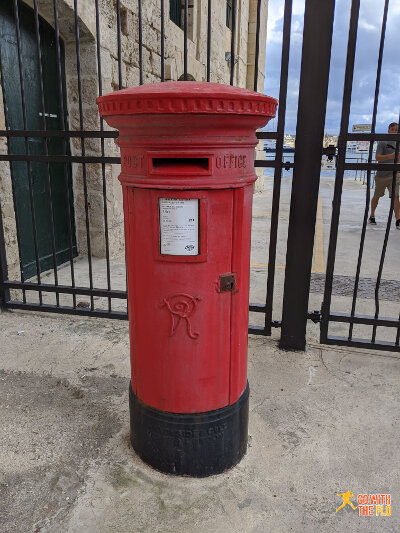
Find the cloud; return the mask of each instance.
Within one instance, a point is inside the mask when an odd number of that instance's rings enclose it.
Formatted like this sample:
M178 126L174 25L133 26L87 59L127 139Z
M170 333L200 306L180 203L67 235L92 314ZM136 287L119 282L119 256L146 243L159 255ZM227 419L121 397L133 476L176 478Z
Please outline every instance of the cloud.
M359 27L364 29L368 31L377 31L379 30L378 26L375 25L370 23L363 18L362 17L359 21Z
M353 83L352 100L349 127L355 123L364 123L372 118L376 81L378 56L384 4L384 0L363 0L360 4L359 22ZM398 47L398 34L400 26L400 1L390 2L387 22L376 127L376 132L387 132L387 123L398 119L399 109L400 65ZM350 0L336 0L332 46L330 78L325 129L331 133L337 133L340 127L350 14ZM298 88L300 73L304 7L304 0L294 0L293 7L286 119L286 133L295 133L297 112ZM282 41L283 14L284 0L269 0L265 92L275 97L279 97L280 69Z

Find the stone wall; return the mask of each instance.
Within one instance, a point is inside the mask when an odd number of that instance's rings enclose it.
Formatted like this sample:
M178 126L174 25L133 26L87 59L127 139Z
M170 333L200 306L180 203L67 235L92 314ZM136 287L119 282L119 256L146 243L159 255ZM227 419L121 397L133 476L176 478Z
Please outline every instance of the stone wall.
M257 10L257 1L251 1L249 8L248 44L247 88L254 91L255 52L256 46ZM264 88L265 70L266 46L266 25L268 9L268 5L267 0L261 2L260 15L260 26L259 55L257 69L258 73L257 80L257 91L263 92ZM264 189L264 168L256 168L258 179L255 185L255 192L262 192ZM255 158L261 160L265 160L264 141L260 140L256 150Z
M97 62L95 0L78 0L78 20L80 36L81 91L78 83L74 4L73 0L58 0L59 23L60 33L65 46L65 63L68 116L71 130L100 130L100 122L95 100L99 93L99 66ZM89 197L87 203L90 228L90 242L92 254L101 257L105 255L105 234L104 209L107 209L110 250L111 257L120 255L123 251L123 219L121 187L117 179L120 170L118 165L89 164L85 165L73 163L72 168L77 243L80 254L87 254L86 221L84 187L85 180ZM237 63L235 64L234 85L253 89L255 48L256 8L258 0L238 0L235 42ZM100 76L103 94L119 89L117 22L115 0L99 0ZM160 82L161 66L161 15L160 0L142 0L143 59L143 83ZM122 88L139 85L138 0L121 0L121 41L122 59L121 66ZM207 49L207 18L208 2L204 0L192 0L193 7L190 11L188 50L188 73L197 81L206 81ZM210 82L229 83L230 73L230 60L225 57L231 48L231 31L226 25L226 1L212 2L211 67ZM169 19L169 0L165 0L165 79L177 81L183 74L184 33L182 29ZM9 269L16 270L19 263L13 209L9 165L3 164L0 168L0 191L7 242ZM259 71L258 90L263 91L267 9L267 0L262 0L261 8ZM53 0L38 0L39 14L54 27ZM100 139L88 139L83 142L86 156L98 156L102 154ZM104 152L105 156L118 156L119 152L113 139L104 139ZM82 155L82 142L80 138L71 138L71 155ZM257 157L265 157L264 152L257 151ZM263 188L263 179L258 179L258 184ZM106 202L104 206L103 193L106 189ZM26 0L27 4L33 6L32 0ZM3 114L0 106L0 122ZM6 150L3 142L0 149ZM81 117L80 104L83 110Z
M20 280L19 259L19 251L18 247L16 226L11 177L10 167L9 163L0 160L0 191L1 209L3 220L3 227L5 239L5 245L7 253L7 260L8 264L9 278L15 280ZM0 129L5 130L5 119L3 107L3 94L0 84ZM7 139L1 136L0 141L0 154L7 154Z

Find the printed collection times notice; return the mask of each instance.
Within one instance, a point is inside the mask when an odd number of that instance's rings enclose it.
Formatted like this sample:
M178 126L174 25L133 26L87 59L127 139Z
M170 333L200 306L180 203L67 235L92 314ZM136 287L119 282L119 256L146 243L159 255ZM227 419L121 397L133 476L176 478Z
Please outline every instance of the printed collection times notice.
M159 198L160 228L161 255L186 255L190 256L199 254L199 225L198 221L199 215L199 200L195 199L183 199Z

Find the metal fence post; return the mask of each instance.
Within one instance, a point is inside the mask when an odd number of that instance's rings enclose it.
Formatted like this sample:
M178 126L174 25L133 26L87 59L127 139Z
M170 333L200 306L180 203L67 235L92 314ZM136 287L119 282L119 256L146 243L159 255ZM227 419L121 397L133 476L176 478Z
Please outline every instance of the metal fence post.
M321 161L329 75L335 0L306 0L305 8L302 56L296 135L296 149L295 153L288 236L283 304L281 347L287 349L305 350L309 292L312 263Z
M0 205L0 307L4 305L10 298L10 293L9 289L4 286L4 282L8 280L8 272L6 256L5 241L5 237L3 225L2 212Z

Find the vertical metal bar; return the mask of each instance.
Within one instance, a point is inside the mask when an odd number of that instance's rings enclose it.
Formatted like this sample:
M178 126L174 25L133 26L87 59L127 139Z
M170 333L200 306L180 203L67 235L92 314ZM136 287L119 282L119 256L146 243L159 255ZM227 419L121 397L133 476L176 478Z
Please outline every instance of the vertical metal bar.
M370 189L371 171L367 170L367 179L366 198L359 250L355 280L353 292L351 312L351 318L355 315L356 304L361 267L365 240L367 223L370 204ZM372 117L371 132L375 134L377 110L378 105L383 55L387 19L388 5L388 0L386 0L383 14L381 32L377 69L373 111ZM369 147L368 164L372 163L373 149L373 142L371 142ZM348 337L351 341L353 333L354 323L350 321ZM375 302L376 300L377 294L375 294ZM363 163L363 156L361 156L362 160ZM376 334L376 329L374 331Z
M258 91L258 73L259 51L260 29L261 4L261 0L257 0L257 9L256 32L255 54L254 75L254 91Z
M14 0L14 12L16 29L18 56L18 64L19 70L21 99L24 130L27 130L27 124L24 87L22 59L21 40L19 18L19 13L17 0ZM33 186L30 161L27 161L27 167L29 194L31 211L32 227L34 243L35 259L37 275L37 282L41 284L39 255L38 248L36 221L34 203ZM27 156L29 156L29 151L28 138L24 136L25 142L25 151ZM42 297L42 291L39 291L39 298L40 306L43 302Z
M21 245L19 231L19 219L16 207L15 179L13 167L13 163L11 161L10 163L11 185L16 226L16 230L17 242L19 257L20 274L21 282L25 281L22 265ZM0 44L0 76L1 86L3 97L3 103L5 126L7 130L10 128L8 120L7 105L6 101L4 79L2 62L1 43ZM10 140L7 136L7 151L9 155L11 153ZM22 289L23 303L26 303L26 293L25 289Z
M140 77L139 82L141 86L143 83L143 47L142 18L142 0L138 0L138 12L139 34L139 75Z
M381 279L382 275L386 252L389 235L392 219L395 195L396 183L396 176L397 172L395 170L393 173L393 178L391 190L391 198L388 217L384 240L381 254L378 272L375 289L375 313L374 318L378 320L379 312L379 292ZM394 161L397 162L399 153L399 145L400 141L396 141L396 144L394 156ZM374 324L373 328L372 339L372 343L375 343L376 337L377 328L377 324ZM398 344L398 331L397 333L396 340ZM400 121L400 116L398 120Z
M400 325L397 329L396 338L395 342L396 346L399 346L400 340ZM398 317L399 323L400 321L400 312ZM393 190L392 192L392 198L394 195ZM398 122L400 125L400 118L399 116L399 122Z
M187 77L188 71L187 73L188 53L188 0L184 0L184 81L187 81Z
M211 59L211 16L212 4L212 0L208 0L208 4L207 25L207 82L210 82Z
M164 0L161 0L161 81L164 82L165 80L165 26L165 21Z
M47 128L46 123L44 93L43 78L42 59L40 45L40 33L38 9L37 4L37 0L34 0L34 7L35 29L37 49L39 86L40 94L40 101L42 117L42 128L45 132ZM46 171L47 196L49 209L49 217L51 240L51 245L53 262L54 278L55 286L58 286L58 277L56 251L55 236L55 230L53 206L52 193L51 189L50 168L48 161L45 165ZM48 154L47 137L42 137L44 153L46 157ZM59 293L56 291L56 305L59 306Z
M117 22L117 44L118 66L118 73L119 85L119 89L122 89L122 63L121 40L121 21L120 4L120 0L116 0Z
M1 204L0 202L0 308L8 301L10 300L10 292L8 288L4 287L4 282L8 280L8 271L6 253L5 239L3 223L3 218Z
M335 0L307 0L305 6L302 57L296 135L296 152L294 164L287 249L283 304L281 348L301 350L305 349L308 306L318 194L329 75Z
M266 296L265 331L265 335L271 335L271 330L273 306L276 255L280 200L282 168L285 121L287 94L290 41L292 10L292 0L285 0L284 18L282 44L281 68L279 101L276 149L273 192L271 217L270 236L268 266L267 291Z
M236 22L236 10L237 4L236 0L232 0L232 19L231 42L231 52L230 62L231 60L230 67L230 85L233 85L234 72L235 64L235 44Z
M390 229L392 217L392 212L394 204L394 197L396 177L396 171L393 171L393 177L392 192L387 224L385 234L380 260L378 272L375 289L375 319L377 319L379 315L379 291L387 245ZM387 19L389 0L385 0L384 11L382 25L380 46L378 64L377 85L375 97L377 108L379 95L379 86L381 71L381 65L383 57L383 53ZM376 338L377 326L373 325L372 342L374 343ZM399 142L396 142L396 145L394 161L397 161L399 150ZM372 153L372 142L370 148L370 153Z
M109 249L108 215L107 202L107 187L106 180L105 163L102 162L102 176L103 198L104 227L106 251L106 264L107 286L108 290L111 290L110 256ZM101 48L99 11L98 0L95 0L96 20L96 35L97 57L98 81L99 96L102 96L102 79L101 56ZM101 155L103 159L105 154L104 137L101 137ZM112 307L112 302L111 297L108 297L108 309L111 313ZM100 129L102 133L104 130L104 123L103 118L100 117Z
M77 74L78 80L79 117L80 129L84 131L83 109L81 75L80 60L80 41L79 30L78 13L77 0L74 0L75 27L76 43ZM90 227L88 205L87 177L86 170L86 164L82 162L84 194L85 211L86 225L87 241L88 257L88 265L90 289L93 289L93 278L92 265L91 250ZM81 136L81 155L85 157L85 149L84 138ZM91 310L94 310L94 303L93 294L91 294Z
M346 156L347 142L346 135L348 131L353 81L356 46L358 23L360 4L360 0L353 0L352 3L348 39L347 54L343 96L343 100L340 133L338 143L338 152L336 168L336 175L334 193L332 205L332 212L328 253L325 286L322 308L321 326L320 333L321 342L325 342L328 336L329 320L336 250L337 244L339 222L344 171L344 167ZM365 233L365 224L362 229Z
M56 40L56 51L58 74L58 88L60 112L60 127L61 131L65 131L64 102L64 93L63 86L62 71L59 28L58 17L58 7L57 0L53 0L54 25ZM71 202L69 182L68 169L67 163L64 163L63 167L66 208L67 219L68 239L70 262L71 285L75 288L75 278L73 258L73 242L72 231L71 208ZM63 151L63 155L67 155L67 144L66 139L64 136L62 140ZM73 308L76 309L76 295L73 293Z

